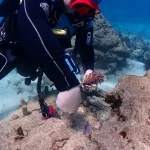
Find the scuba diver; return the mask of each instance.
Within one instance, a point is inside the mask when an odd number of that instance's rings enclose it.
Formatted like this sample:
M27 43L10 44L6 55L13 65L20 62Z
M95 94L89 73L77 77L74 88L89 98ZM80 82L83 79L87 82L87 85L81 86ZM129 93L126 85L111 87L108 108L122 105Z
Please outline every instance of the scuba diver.
M0 25L0 80L8 74L12 70L15 68L19 74L26 77L30 76L31 77L26 79L34 80L38 77L40 78L40 82L43 73L53 82L56 88L60 92L57 96L56 103L58 108L64 112L71 114L76 112L81 102L80 84L76 76L77 73L79 73L79 68L75 61L76 56L79 54L80 56L84 71L85 76L92 72L94 69L94 59L93 36L93 20L96 14L98 14L102 11L98 7L101 1L102 0L20 0L3 0L0 5L0 17L4 17ZM71 55L65 52L65 49L72 47L71 42L71 37L76 35L75 47ZM46 107L41 100L41 107L47 108L41 110L46 112L48 107ZM40 94L40 83L38 88L37 88Z

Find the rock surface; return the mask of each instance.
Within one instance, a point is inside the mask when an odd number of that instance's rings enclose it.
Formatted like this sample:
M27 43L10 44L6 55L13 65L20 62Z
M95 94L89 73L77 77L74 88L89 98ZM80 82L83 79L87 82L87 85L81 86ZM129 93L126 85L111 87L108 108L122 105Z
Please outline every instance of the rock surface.
M129 34L121 35L120 33L120 37L122 41L128 50L129 54L129 57L130 59L139 61L145 64L146 69L149 69L150 67L150 42L146 41L145 42L141 35L135 35Z
M120 149L124 149L145 150L149 150L150 148L149 138L150 132L150 119L149 121L150 115L150 87L150 70L142 77L134 76L132 75L123 77L119 82L115 88L107 93L107 95L108 95L106 100L114 95L119 95L120 99L122 102L120 109L120 115L124 116L124 118L126 118L124 122L120 122L115 125L111 126L116 128L116 129L121 131L125 131L126 135L126 137L122 140L125 142L118 141L117 145L120 146Z
M99 15L95 18L94 23L94 44L96 59L96 67L103 69L108 69L110 73L116 70L116 68L118 68L123 64L126 62L126 58L128 57L128 53L127 49L116 31L112 28L108 21L105 19L103 15Z
M97 120L95 116L91 114L87 115L85 110L81 106L78 110L78 113L74 115L72 119L71 118L71 127L68 123L70 120L64 119L51 118L47 120L45 120L41 117L41 113L39 111L39 105L37 101L34 100L29 102L28 107L28 111L31 113L27 116L23 116L22 114L22 110L20 109L15 112L8 117L8 118L1 121L0 124L0 149L5 150L30 150L28 149L37 150L45 149L52 150L60 150L58 149L67 150L78 150L99 149L99 144L96 143L92 141L91 140L88 136L84 135L83 134L83 130L88 121L94 130L100 130L101 126L100 122ZM56 96L58 94L53 94L46 99L47 104L55 106L55 102ZM24 135L19 135L15 132L24 130L23 131Z
M0 122L0 149L5 150L30 150L28 149L37 150L45 149L52 150L150 150L149 136L150 138L150 101L150 70L143 76L137 76L131 75L122 77L119 81L115 88L107 93L101 93L102 96L98 95L96 96L92 95L85 98L82 104L78 110L78 113L73 116L70 123L70 121L64 118L60 119L55 118L51 118L47 120L43 120L39 111L39 106L37 101L34 100L28 103L28 110L32 113L27 116L22 116L22 112L21 109L18 110L5 119ZM47 104L55 105L56 94L53 94L46 99ZM87 135L82 134L87 123L91 126L91 129ZM24 136L20 136L16 134L16 125L20 129L22 128ZM105 105L104 101L107 102L107 108ZM90 99L89 101L86 99Z

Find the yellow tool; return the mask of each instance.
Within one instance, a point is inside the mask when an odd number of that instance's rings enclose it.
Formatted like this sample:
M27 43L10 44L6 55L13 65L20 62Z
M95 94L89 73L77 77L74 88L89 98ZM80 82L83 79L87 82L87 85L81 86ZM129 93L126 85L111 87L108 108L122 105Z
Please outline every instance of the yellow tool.
M67 35L67 31L66 31L62 29L52 29L53 33L56 35Z

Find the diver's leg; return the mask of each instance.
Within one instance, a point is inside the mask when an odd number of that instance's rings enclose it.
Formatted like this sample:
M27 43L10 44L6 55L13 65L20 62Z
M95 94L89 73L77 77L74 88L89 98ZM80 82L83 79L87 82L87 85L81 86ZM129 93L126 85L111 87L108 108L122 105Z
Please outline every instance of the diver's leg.
M79 85L79 82L74 73L70 71L70 69L64 57L56 61L52 59L54 59L60 56L64 55L64 51L63 47L61 47L55 36L48 25L46 20L44 11L43 10L40 6L40 4L41 0L24 0L22 4L21 5L18 15L19 15L18 22L19 32L22 44L24 48L27 53L28 57L35 62L41 67L42 67L50 61L52 62L47 65L47 66L43 68L45 73L48 78L54 82L56 87L59 91L63 91Z

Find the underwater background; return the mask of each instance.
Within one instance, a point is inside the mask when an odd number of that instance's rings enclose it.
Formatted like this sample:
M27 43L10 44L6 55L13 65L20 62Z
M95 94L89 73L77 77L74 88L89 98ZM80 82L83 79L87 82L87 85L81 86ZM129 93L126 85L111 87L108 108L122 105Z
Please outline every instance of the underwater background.
M150 7L150 1L148 0L127 0L123 1L117 0L103 0L100 6L102 13L106 19L115 30L120 32L123 34L134 34L139 35L144 39L148 41L149 41L150 37L150 20L149 16L150 12L149 5ZM35 96L36 94L36 88L35 90L36 81L32 83L32 85L28 87L24 85L21 81L25 80L23 78L18 75L13 71L11 73L7 75L4 79L0 80L0 119L4 118L5 117L13 111L17 109L19 107L20 101L22 97L26 100L31 96ZM129 64L129 68L128 68L124 70L125 74L129 74L144 75L146 70L144 68L144 64L140 62L136 61L130 61ZM113 88L116 84L120 76L112 75L112 79L105 82L99 87L107 91ZM17 87L18 84L20 84L20 88ZM32 90L32 95L28 93L31 93ZM14 83L12 84L9 83ZM17 95L16 93L17 90Z
M126 33L129 32L137 34L139 34L145 38L145 39L149 40L150 36L150 1L148 0L120 0L103 0L101 4L100 3L100 7L102 11L102 13L105 17L110 23L113 27L114 29L122 31L122 33Z

